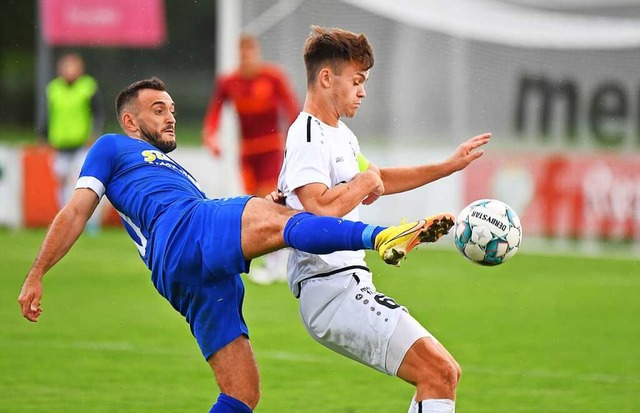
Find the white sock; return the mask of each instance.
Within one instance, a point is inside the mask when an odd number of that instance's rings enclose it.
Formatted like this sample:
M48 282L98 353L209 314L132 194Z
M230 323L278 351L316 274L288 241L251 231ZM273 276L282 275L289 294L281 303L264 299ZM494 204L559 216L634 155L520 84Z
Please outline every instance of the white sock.
M418 402L412 400L408 413L455 413L455 401L448 399L429 399Z

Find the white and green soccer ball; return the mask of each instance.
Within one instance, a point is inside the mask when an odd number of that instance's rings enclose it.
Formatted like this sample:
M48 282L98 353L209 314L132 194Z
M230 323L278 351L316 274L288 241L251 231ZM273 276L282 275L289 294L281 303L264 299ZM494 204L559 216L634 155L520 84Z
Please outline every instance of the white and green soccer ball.
M491 266L499 265L514 256L520 247L522 236L522 231L520 219L513 209L501 201L493 199L481 199L473 202L463 209L458 216L453 235L456 247L467 259L480 265Z

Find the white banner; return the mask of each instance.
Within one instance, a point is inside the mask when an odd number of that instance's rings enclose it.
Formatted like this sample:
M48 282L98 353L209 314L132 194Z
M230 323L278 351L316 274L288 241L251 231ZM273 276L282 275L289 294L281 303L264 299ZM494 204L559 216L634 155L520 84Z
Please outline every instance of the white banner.
M0 146L0 226L19 227L22 222L22 172L21 153L19 149L4 146Z

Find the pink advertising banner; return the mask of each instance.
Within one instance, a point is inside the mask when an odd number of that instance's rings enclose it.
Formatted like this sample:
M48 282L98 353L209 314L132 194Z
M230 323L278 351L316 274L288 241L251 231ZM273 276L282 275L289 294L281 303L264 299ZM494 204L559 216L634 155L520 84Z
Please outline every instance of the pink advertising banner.
M40 0L43 32L45 41L52 45L87 46L116 46L155 47L159 46L165 41L166 35L164 0Z

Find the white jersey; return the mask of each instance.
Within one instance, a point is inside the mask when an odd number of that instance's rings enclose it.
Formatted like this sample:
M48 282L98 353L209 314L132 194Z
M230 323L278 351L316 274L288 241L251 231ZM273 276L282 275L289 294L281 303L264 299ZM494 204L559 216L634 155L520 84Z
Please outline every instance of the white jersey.
M364 261L364 251L342 251L319 256L292 249L287 267L289 285L295 296L299 298L300 314L306 329L313 338L328 348L387 374L395 375L411 346L421 337L433 337L428 331L409 315L406 309L387 296L377 291ZM359 171L357 158L360 151L357 139L347 126L340 122L337 127L332 127L303 111L291 126L288 133L284 163L279 177L278 186L286 197L286 205L296 209L304 209L295 193L295 189L311 183L321 183L330 188L351 181ZM358 206L343 217L350 220L359 220Z
M329 126L310 114L301 112L289 129L286 142L285 158L278 180L278 187L286 197L286 205L302 211L303 207L294 191L298 188L311 183L321 183L330 188L351 181L359 171L357 156L360 150L356 136L344 123L339 122L338 127ZM364 251L342 251L321 255L311 254L293 249L290 254L287 266L288 280L289 285L296 298L300 293L300 284L303 280L316 276L338 271L348 267L366 266L364 259L365 255ZM348 220L359 221L358 206L343 217Z

